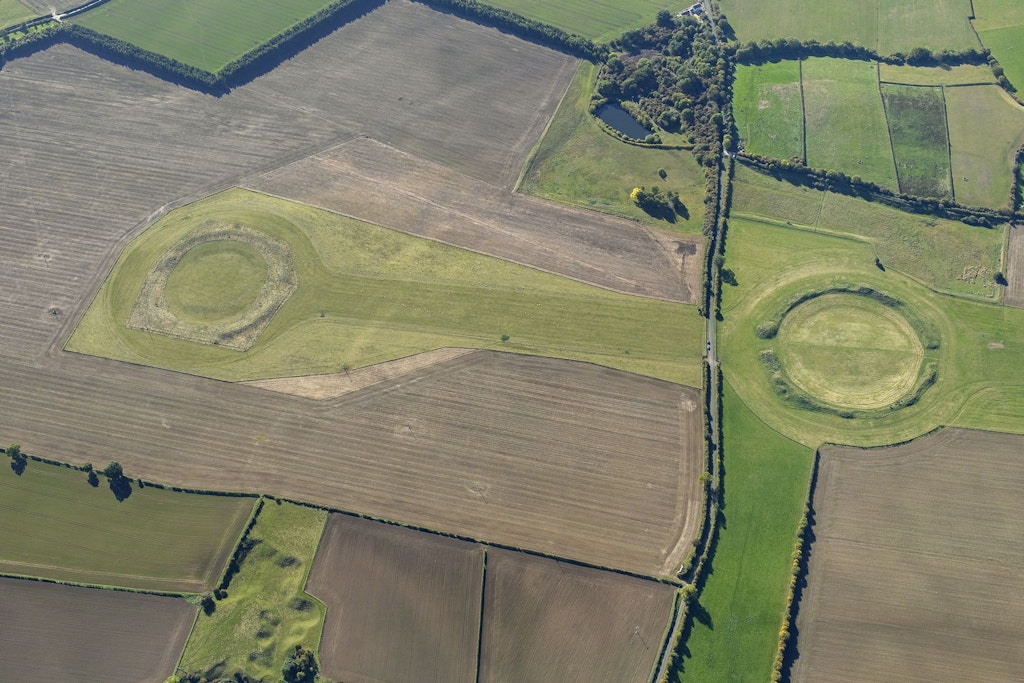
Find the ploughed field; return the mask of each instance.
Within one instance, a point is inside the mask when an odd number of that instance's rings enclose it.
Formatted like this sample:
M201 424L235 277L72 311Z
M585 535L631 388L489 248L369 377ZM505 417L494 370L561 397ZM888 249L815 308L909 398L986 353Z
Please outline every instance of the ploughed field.
M815 519L807 585L798 612L798 655L793 672L793 681L870 681L898 679L908 681L1015 680L1024 668L1024 654L1018 646L1024 637L1024 545L1019 528L1024 512L1020 491L1024 485L1024 437L948 428L905 445L872 450L835 447L823 448L813 503Z
M159 683L172 674L196 614L196 608L180 599L5 578L0 578L0 597L4 626L0 633L0 679L7 681L64 681L70 683L93 683L98 680L116 683Z

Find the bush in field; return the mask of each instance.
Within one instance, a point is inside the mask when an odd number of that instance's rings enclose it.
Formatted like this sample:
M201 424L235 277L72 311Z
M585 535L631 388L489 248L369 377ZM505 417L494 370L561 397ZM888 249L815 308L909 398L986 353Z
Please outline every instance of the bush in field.
M11 467L14 472L20 476L24 471L27 465L27 456L21 452L19 444L13 443L7 447L6 452L11 459Z
M103 471L103 474L107 477L109 486L115 497L119 502L124 500L130 496L132 490L130 480L124 475L123 468L117 461L111 461Z
M640 208L653 217L658 218L674 223L677 215L687 217L688 213L685 206L680 200L677 191L661 191L657 185L648 190L644 186L634 188L630 195L631 200Z

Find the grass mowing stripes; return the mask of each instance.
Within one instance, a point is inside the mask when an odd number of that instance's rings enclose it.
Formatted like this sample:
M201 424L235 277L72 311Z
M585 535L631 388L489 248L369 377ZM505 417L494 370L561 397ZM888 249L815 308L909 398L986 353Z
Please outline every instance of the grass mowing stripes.
M690 635L684 646L681 673L677 672L677 681L708 683L723 681L769 681L790 579L795 533L806 498L813 460L811 450L771 430L752 413L726 381L723 387L723 501L716 546L706 571L708 578L697 603L690 608Z
M268 500L245 542L252 545L231 581L226 598L215 603L215 609L209 614L199 613L178 667L190 672L203 672L209 677L229 677L239 669L258 679L277 680L285 659L297 644L316 651L319 646L324 615L323 605L303 591L327 518L327 512Z
M758 65L738 65L733 90L733 103L737 126L744 147L750 152L766 156L787 159L793 157L803 159L803 107L800 89L800 63L792 59Z
M130 496L118 503L101 474L97 488L89 485L85 472L30 460L20 477L7 467L0 468L0 572L75 582L162 591L199 592L212 589L254 504L252 498L199 495L134 485Z
M883 83L880 88L895 161L900 192L921 197L951 198L952 194L946 115L942 89L936 87L901 85Z

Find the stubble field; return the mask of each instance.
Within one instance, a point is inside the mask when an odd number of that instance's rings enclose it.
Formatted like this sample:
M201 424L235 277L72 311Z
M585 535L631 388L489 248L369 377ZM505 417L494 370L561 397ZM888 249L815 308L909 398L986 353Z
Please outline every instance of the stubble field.
M1024 238L1019 227L1011 227L1009 231L1007 254L1007 274L1008 286L1005 294L1004 301L1009 306L1024 307Z
M813 502L816 518L807 587L798 613L799 655L793 673L793 681L873 681L889 679L912 681L1013 680L1024 667L1024 656L1016 645L1024 636L1024 580L1020 571L1024 547L1018 527L1024 512L1020 491L1024 483L1024 440L1018 436L963 430L944 430L905 445L869 451L835 447L824 448Z
M9 681L65 681L69 683L93 683L98 680L113 683L159 683L172 673L195 617L196 608L181 599L93 589L13 579L0 579L0 603L3 607L4 628L0 632L0 678Z

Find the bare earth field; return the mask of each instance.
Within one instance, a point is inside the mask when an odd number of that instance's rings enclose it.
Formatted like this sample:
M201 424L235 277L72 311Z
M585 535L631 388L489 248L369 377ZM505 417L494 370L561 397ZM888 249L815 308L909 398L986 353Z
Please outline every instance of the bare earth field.
M487 558L479 682L486 683L513 681L520 683L547 683L551 681L575 681L593 683L646 683L652 677L652 670L671 612L675 589L669 585L576 566L520 553L490 549Z
M373 683L386 680L396 683L475 683L484 569L484 549L479 545L340 514L331 514L307 583L307 590L328 607L319 653L323 673L330 678L356 683Z
M181 599L0 578L0 612L4 625L0 633L0 679L7 681L60 681L68 683L94 683L98 681L113 683L159 683L172 673L195 618L196 608Z
M678 236L623 219L518 194L400 151L371 139L359 138L248 181L246 188L309 204L372 223L501 258L625 293L693 303L701 270L698 238Z
M799 656L793 670L792 681L837 682L894 680L907 681L1017 681L1024 668L1024 651L1018 646L1024 639L1024 542L1019 523L1024 517L1024 437L949 428L902 446L871 450L834 447L823 448L814 504L816 515L808 581L797 619Z
M1007 270L1006 274L1008 285L1005 291L1004 303L1011 306L1024 308L1024 235L1020 227L1010 227L1006 260Z

